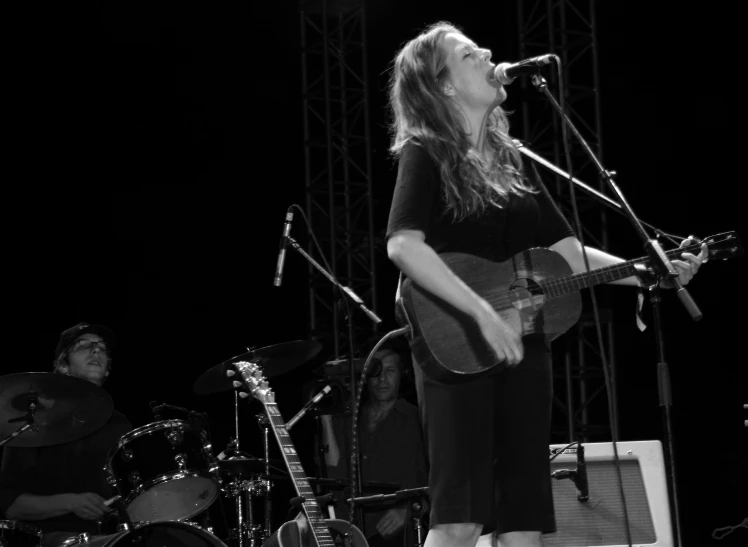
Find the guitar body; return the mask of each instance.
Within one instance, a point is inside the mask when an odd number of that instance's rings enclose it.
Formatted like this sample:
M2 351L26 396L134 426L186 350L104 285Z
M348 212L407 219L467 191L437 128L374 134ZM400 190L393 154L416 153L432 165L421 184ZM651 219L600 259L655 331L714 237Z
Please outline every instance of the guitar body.
M304 519L297 519L285 523L280 527L276 535L270 538L264 543L263 547L305 547L318 547L313 534L309 527L308 522ZM331 520L329 519L325 521L329 532L335 547L345 547L345 534L350 531L352 541L351 543L352 547L369 547L363 534L355 525L351 526L349 522L337 519Z
M562 334L576 323L581 313L582 303L579 293L573 292L549 299L540 284L561 276L568 276L573 272L565 259L559 254L548 249L536 248L519 253L509 260L499 263L461 253L445 253L440 255L449 268L473 290L490 303L500 316L522 335L543 334L550 341ZM499 365L498 359L485 341L475 321L449 304L406 279L401 288L402 302L416 339L412 345L415 359L427 375L441 382L456 382L473 378Z

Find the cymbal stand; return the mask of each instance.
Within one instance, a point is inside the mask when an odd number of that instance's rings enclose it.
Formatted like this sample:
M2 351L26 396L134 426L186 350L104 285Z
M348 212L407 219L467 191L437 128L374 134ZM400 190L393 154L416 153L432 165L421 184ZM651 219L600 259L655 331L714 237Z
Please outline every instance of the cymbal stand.
M30 429L38 433L39 430L35 423L34 416L38 399L38 394L34 393L30 393L28 400L28 412L23 416L9 420L8 423L14 423L23 421L27 422L17 430L9 435L4 439L0 441L0 447L12 440L27 430Z
M265 474L267 478L270 474L269 441L269 420L265 412L257 414L258 425L263 429L263 442L265 469ZM272 534L272 502L271 497L272 483L268 477L266 481L265 514L265 532L267 538Z
M236 547L247 547L247 536L245 532L246 526L244 520L244 511L245 513L243 493L246 481L242 481L240 476L232 477L231 482L227 484L224 490L227 496L234 499L236 510L236 528L231 534L236 541ZM235 455L241 455L240 446L241 441L239 435L239 389L234 389L234 438L230 439L225 451L229 459ZM249 505L246 510L249 511Z

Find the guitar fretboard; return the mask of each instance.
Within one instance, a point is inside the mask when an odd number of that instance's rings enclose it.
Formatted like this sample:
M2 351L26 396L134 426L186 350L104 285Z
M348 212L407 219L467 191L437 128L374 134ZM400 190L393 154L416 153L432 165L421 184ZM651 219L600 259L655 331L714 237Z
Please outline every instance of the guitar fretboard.
M320 509L294 446L286 428L285 423L275 402L263 402L274 433L278 442L284 459L298 495L304 498L304 504L305 512L318 543L319 547L334 547L334 542L326 525L325 518Z
M564 277L552 279L539 283L547 297L551 298L560 296L599 284L615 281L637 274L636 265L646 263L647 258L640 258L604 267ZM673 250L665 252L669 259L677 258L684 252L699 252L699 245Z

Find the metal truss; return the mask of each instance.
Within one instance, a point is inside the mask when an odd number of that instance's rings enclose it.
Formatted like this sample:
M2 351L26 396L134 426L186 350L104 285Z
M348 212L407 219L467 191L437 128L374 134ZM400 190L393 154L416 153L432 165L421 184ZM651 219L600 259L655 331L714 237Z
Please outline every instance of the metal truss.
M376 278L374 248L372 173L364 0L299 0L302 65L302 89L306 202L306 212L311 228L329 262L332 273L341 284L352 289L376 313ZM332 335L336 358L347 355L350 347L345 301L348 297L340 294L323 275L311 266L309 270L308 299L311 332ZM353 347L373 334L376 326L353 305ZM319 258L310 238L307 252Z
M563 90L556 73L550 69L546 75L549 90L560 100L563 95L567 114L590 147L602 161L602 141L595 13L595 0L517 0L520 59L554 52L560 59L563 72ZM564 410L566 418L565 435L558 441L607 437L609 432L608 418L606 405L601 406L602 411L592 411L594 401L599 397L605 398L605 385L596 331L590 317L565 336L564 352L559 356L564 366L557 366L554 404ZM563 146L561 121L558 114L543 94L535 90L530 82L522 79L526 99L521 108L522 138L532 150L602 193L607 193L596 169L575 137L569 131L571 166L567 165ZM604 249L608 246L607 223L605 208L577 187L575 194L585 244ZM558 204L567 218L573 221L570 182L555 175L550 190L555 190ZM601 309L601 321L612 373L614 373L612 316L607 310ZM554 434L561 434L560 430L554 428Z
M608 401L601 362L602 362L595 324L592 315L583 317L565 337L557 342L556 348L563 347L563 351L554 353L554 418L552 426L553 442L564 442L574 440L581 440L585 442L610 438L610 426L608 418ZM611 311L602 309L600 315L604 348L611 372L612 397L613 408L617 407L613 321ZM617 415L614 426L618 430Z
M564 88L560 89L556 71L548 70L547 77L549 90L559 98L563 94L568 115L596 156L602 160L602 148L596 30L594 8L596 0L517 0L520 47L520 59L551 52L559 56L564 74ZM525 89L526 99L521 110L523 133L522 137L534 151L603 193L607 193L594 165L574 137L570 134L571 168L566 164L562 142L561 122L557 113L542 94L531 89ZM597 202L577 189L576 198L586 242L603 249L607 248L607 226L605 213ZM554 177L555 186L561 207L569 219L571 215L569 183L559 177ZM528 79L521 79L523 88L533 88Z

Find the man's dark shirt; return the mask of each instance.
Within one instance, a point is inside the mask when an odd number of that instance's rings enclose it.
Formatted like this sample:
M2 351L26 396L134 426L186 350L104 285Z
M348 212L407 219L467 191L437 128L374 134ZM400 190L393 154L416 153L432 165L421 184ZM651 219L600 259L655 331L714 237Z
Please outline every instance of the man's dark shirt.
M361 476L364 487L362 495L370 495L393 492L366 489L366 482L393 483L403 489L428 486L427 464L422 432L417 408L400 397L386 417L378 424L373 432L369 432L363 412L359 419L359 451L361 467ZM348 478L349 474L351 421L349 417L334 417L333 422L333 430L339 446L340 458L337 466L328 466L328 476L332 478ZM396 505L378 505L364 507L364 530L367 537L377 534L376 525L384 514ZM337 518L348 519L347 506L337 507Z
M78 493L93 492L107 499L117 493L107 482L103 469L107 463L108 452L124 434L132 430L132 426L125 416L115 410L110 419L103 427L87 436L72 442L39 448L6 446L4 450L0 472L0 515L4 519L8 509L19 496L24 493L43 496L67 493ZM37 521L24 521L29 525L39 528L42 532L63 531L94 534L98 533L97 521L84 520L72 513ZM23 435L33 435L32 431Z

